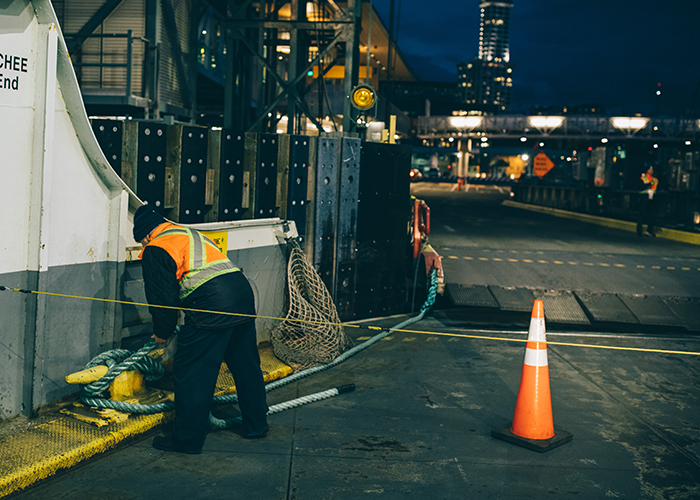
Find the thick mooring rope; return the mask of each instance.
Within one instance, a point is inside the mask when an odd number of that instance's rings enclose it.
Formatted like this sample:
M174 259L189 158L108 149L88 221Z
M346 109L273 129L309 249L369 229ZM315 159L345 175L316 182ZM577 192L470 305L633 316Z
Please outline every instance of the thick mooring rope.
M147 354L157 345L152 340L136 352L120 349L108 351L93 358L85 367L89 368L102 364L109 366L109 372L99 380L82 387L81 401L85 404L93 407L113 409L124 412L142 414L153 414L173 410L175 405L171 401L153 404L141 404L118 401L100 397L117 375L127 370L138 370L144 373L146 380L157 380L163 376L164 370L161 364ZM304 370L293 375L266 385L266 393L305 377L325 370L341 363L389 335L394 331L420 320L435 302L438 283L437 273L434 269L430 275L430 285L426 299L418 315L383 331L363 343L352 348L337 357L329 363ZM354 384L341 387L306 396L269 407L268 415L334 396L354 389ZM217 428L226 428L235 423L235 419L222 420L210 415L210 426ZM237 393L232 395L216 396L212 399L214 404L236 403L238 399ZM379 329L377 326L370 329Z

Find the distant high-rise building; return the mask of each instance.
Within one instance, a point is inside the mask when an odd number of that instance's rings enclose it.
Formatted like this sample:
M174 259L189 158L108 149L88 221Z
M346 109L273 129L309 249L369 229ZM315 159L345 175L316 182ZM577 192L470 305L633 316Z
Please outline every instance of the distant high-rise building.
M471 109L489 112L499 112L508 111L511 103L512 83L512 66L510 62L509 39L510 9L514 6L511 0L485 0L480 3L481 12L479 46L477 57L469 63L458 63L458 84L463 100Z

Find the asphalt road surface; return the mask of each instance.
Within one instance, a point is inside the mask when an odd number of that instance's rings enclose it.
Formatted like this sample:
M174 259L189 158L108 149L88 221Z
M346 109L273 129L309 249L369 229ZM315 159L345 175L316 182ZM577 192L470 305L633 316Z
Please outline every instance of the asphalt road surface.
M448 282L472 285L495 285L507 287L528 287L561 290L576 290L690 297L700 297L700 250L697 246L658 238L640 238L634 233L501 205L509 196L509 188L493 186L471 186L456 192L455 185L426 183L412 184L412 194L426 201L431 209L432 224L430 241L442 257Z

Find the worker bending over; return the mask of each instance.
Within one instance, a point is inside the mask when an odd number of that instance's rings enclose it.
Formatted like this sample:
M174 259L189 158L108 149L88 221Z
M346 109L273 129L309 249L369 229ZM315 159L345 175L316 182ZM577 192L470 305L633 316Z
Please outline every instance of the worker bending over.
M266 416L268 409L258 350L254 317L255 307L253 292L245 276L210 239L196 230L171 223L148 204L138 208L134 217L133 237L144 246L141 255L146 296L153 321L153 337L160 345L173 335L178 322L180 308L185 309L185 322L177 336L177 347L173 367L175 387L175 421L172 435L155 436L152 447L160 450L194 454L201 453L205 441L211 405L221 364L225 361L235 381L242 418L240 434L248 438L264 437L268 431Z

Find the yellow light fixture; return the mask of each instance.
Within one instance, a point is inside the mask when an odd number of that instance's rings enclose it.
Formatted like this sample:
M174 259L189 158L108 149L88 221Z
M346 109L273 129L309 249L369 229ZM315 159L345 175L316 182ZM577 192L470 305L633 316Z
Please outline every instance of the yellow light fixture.
M374 89L370 86L366 84L360 84L353 89L351 93L351 102L354 107L361 110L366 110L372 107L376 102Z

